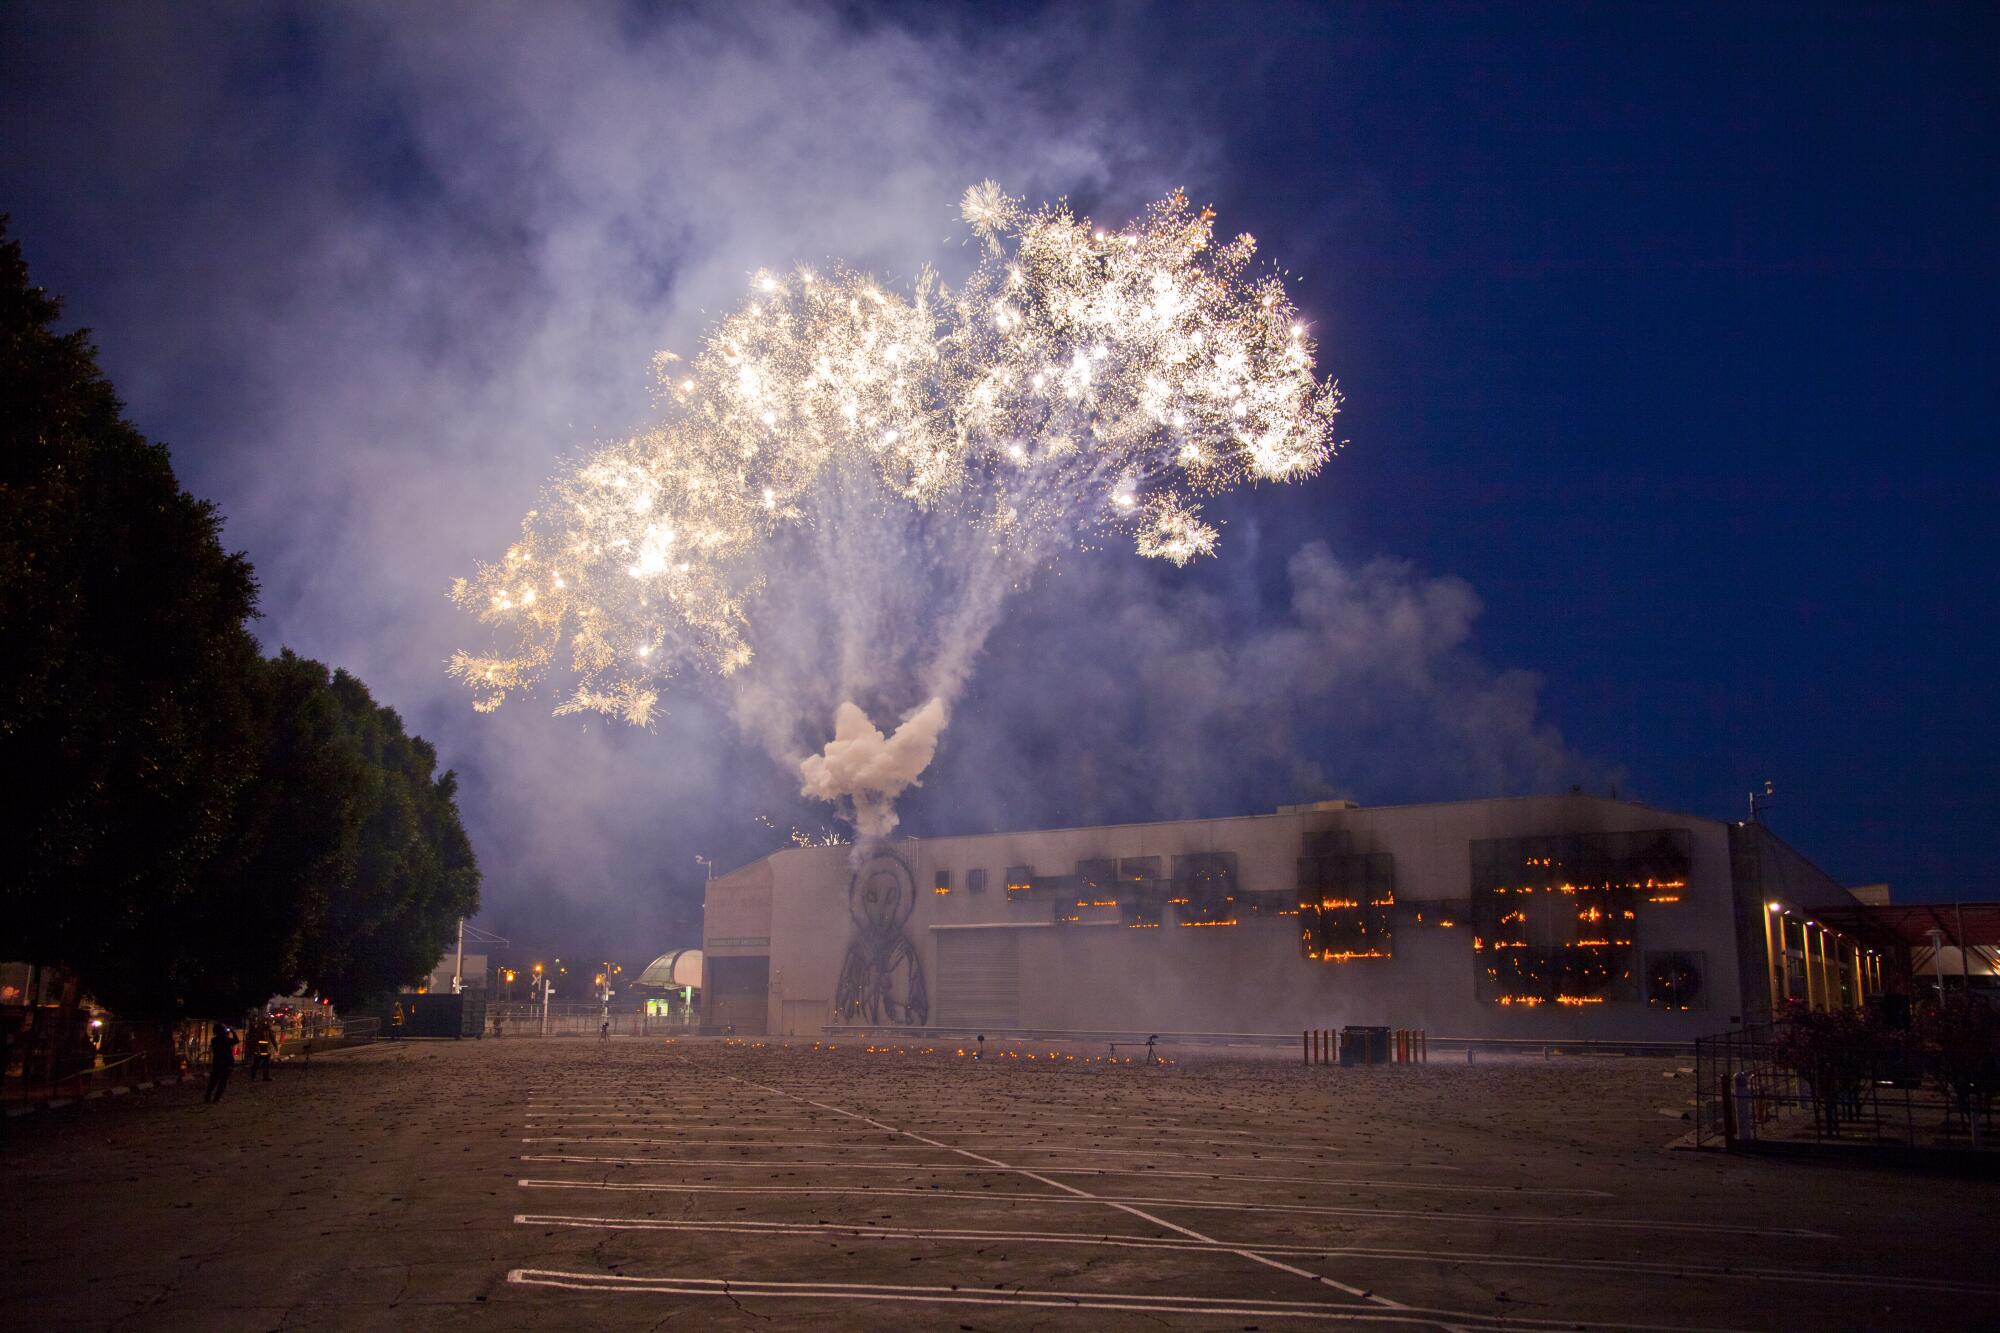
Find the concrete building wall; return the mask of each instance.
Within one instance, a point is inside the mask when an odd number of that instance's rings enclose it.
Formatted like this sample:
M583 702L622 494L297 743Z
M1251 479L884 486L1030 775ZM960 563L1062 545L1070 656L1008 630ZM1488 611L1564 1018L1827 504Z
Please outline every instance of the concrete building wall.
M1353 1023L1425 1028L1436 1036L1677 1040L1724 1029L1743 1018L1748 974L1753 996L1765 985L1761 960L1744 957L1749 919L1734 885L1730 825L1610 799L1564 796L1368 809L1308 809L1262 816L899 841L889 845L912 873L914 894L902 929L921 965L930 1026L1198 1032L1276 1032ZM1632 967L1668 953L1704 962L1702 991L1686 1010L1648 1004L1644 976L1628 989L1637 997L1570 1005L1507 1006L1479 996L1486 955L1473 947L1473 846L1480 839L1657 831L1683 830L1689 857L1686 884L1638 907ZM843 965L859 936L849 893L856 848L787 849L710 884L703 945L711 958L768 958L762 1022L769 1033L809 1037L832 1023ZM1166 918L1158 928L1132 928L1114 907L1068 907L1043 892L1008 899L1009 867L1031 867L1037 879L1076 874L1080 862L1160 857L1162 875L1192 853L1233 853L1237 886L1244 899L1266 894L1264 913L1241 912L1231 926L1191 928ZM1341 832L1354 850L1394 857L1393 956L1328 962L1305 958L1296 907L1305 836Z

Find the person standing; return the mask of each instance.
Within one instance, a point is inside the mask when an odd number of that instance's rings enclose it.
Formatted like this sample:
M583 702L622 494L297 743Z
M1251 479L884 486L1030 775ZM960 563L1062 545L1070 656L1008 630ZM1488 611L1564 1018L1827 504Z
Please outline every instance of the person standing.
M234 1030L227 1023L217 1022L214 1026L210 1042L211 1071L204 1097L204 1102L215 1103L221 1100L235 1062L234 1048L236 1037Z
M273 1051L275 1044L273 1029L266 1019L253 1028L253 1056L250 1077L255 1082L261 1071L262 1081L270 1082L272 1078Z

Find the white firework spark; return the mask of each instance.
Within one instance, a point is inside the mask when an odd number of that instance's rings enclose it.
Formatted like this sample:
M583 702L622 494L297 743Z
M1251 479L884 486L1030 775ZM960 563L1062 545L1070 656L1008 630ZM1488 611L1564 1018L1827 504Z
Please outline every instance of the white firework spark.
M456 655L450 666L485 709L561 670L573 680L559 713L597 711L645 726L655 717L664 681L690 668L737 678L790 628L786 606L816 605L839 621L884 621L868 590L920 546L944 630L906 636L896 662L840 666L848 684L947 696L962 682L1009 588L1096 527L1127 532L1141 555L1184 564L1217 546L1195 498L1253 481L1293 481L1314 474L1334 452L1338 389L1315 378L1315 344L1276 276L1247 277L1256 245L1248 235L1216 245L1211 216L1176 193L1123 229L1100 229L1060 205L1031 211L987 181L966 191L961 213L983 245L980 265L956 293L923 272L907 296L847 270L755 274L747 302L717 324L691 364L661 353L664 418L646 433L602 446L558 478L503 558L454 583L453 598L503 633L504 651ZM822 598L787 597L784 583L805 576L826 583Z

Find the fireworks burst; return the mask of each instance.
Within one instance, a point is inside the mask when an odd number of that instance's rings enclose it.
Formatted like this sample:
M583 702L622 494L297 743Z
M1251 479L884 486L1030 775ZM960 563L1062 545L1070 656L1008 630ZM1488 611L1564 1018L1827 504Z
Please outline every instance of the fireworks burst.
M1247 482L1296 480L1316 472L1334 451L1338 389L1314 378L1315 345L1276 276L1247 277L1256 246L1248 235L1217 245L1210 214L1175 193L1124 229L1100 229L1059 205L1032 212L988 181L966 191L961 213L983 246L979 267L955 294L926 270L906 297L847 270L756 274L746 304L717 324L691 364L662 352L663 419L653 430L600 448L558 478L503 558L454 583L453 598L503 633L510 646L494 655L457 654L450 665L484 711L561 669L574 680L557 713L596 711L644 726L654 719L664 681L691 667L739 681L738 709L788 762L798 755L798 721L825 727L828 676L841 700L872 690L901 709L937 699L937 728L1012 587L1094 528L1126 532L1141 555L1183 564L1217 547L1197 499Z

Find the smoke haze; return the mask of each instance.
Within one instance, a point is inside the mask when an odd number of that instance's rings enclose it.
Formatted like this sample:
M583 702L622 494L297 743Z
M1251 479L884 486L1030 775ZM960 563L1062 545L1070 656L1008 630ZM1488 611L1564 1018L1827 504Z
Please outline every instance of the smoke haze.
M652 731L549 717L550 697L478 717L443 668L467 630L444 596L448 581L505 542L553 463L644 420L653 351L689 347L755 268L839 258L905 281L922 265L970 267L955 209L967 184L989 178L1116 219L1182 183L1200 200L1211 146L1197 126L1154 113L1137 137L1117 79L1088 76L1089 44L1059 16L1015 33L920 32L774 4L656 13L626 6L478 8L357 6L301 11L122 11L90 21L53 6L15 18L7 63L19 175L63 184L40 213L15 219L39 281L72 294L141 430L171 443L184 484L219 503L263 582L261 638L354 670L463 776L463 809L486 875L484 924L526 947L600 948L623 960L694 941L702 854L727 868L773 846L754 816L812 823L800 793L887 791L933 764L902 810L907 833L1226 812L1329 793L1430 799L1550 786L1579 770L1538 710L1532 677L1483 667L1469 644L1478 602L1470 586L1382 559L1349 565L1317 543L1291 557L1283 594L1259 586L1246 551L1196 579L1101 551L1034 580L1003 616L970 680L934 762L943 705L925 704L886 737L850 699L833 746L792 773L743 740L723 701L682 691ZM863 701L886 721L923 700Z

